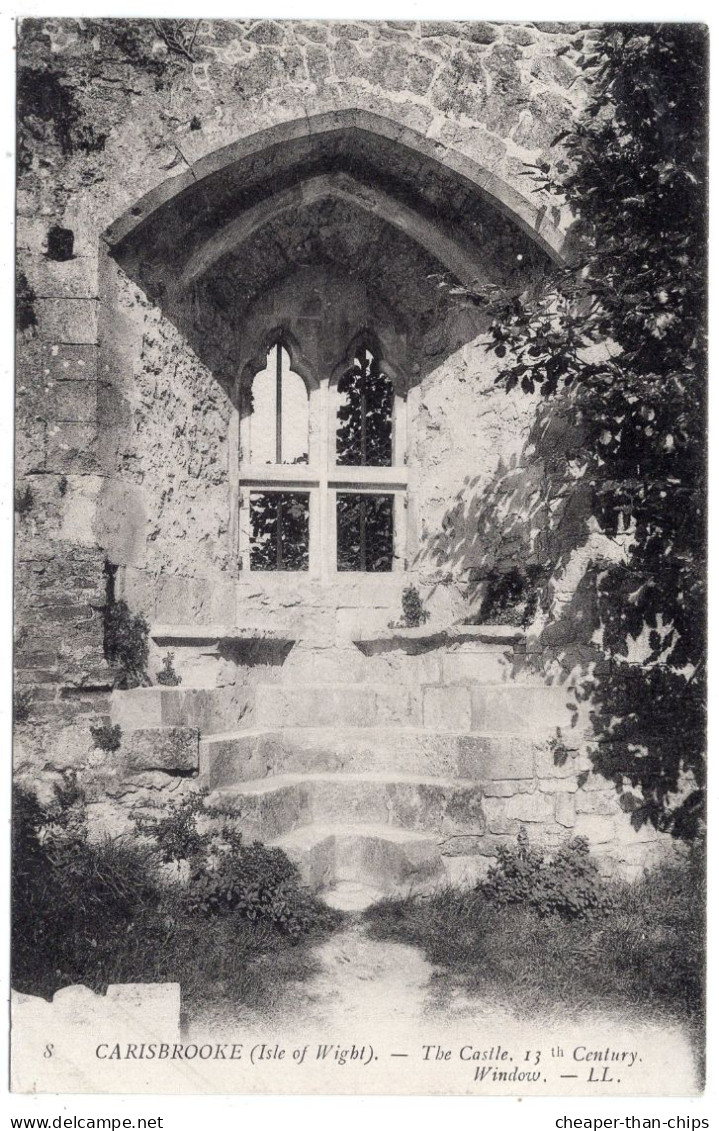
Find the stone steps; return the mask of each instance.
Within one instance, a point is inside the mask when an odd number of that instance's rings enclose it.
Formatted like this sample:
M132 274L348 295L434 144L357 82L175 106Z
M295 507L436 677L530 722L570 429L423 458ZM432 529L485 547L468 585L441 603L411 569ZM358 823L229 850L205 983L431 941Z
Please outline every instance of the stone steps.
M348 822L353 825L379 825L423 832L433 832L444 837L463 834L483 835L485 826L482 805L482 789L480 783L459 779L429 779L416 775L377 774L328 774L283 775L235 785L215 791L208 799L209 804L219 805L236 815L240 827L247 838L266 841L307 824Z
M252 694L250 689L241 687L211 688L188 687L182 685L174 687L155 686L113 691L111 698L111 721L120 725L123 731L131 731L154 726L195 726L204 736L235 727L251 705Z
M390 670L383 682L376 674L372 682L296 682L303 669L298 668L291 682L289 673L275 681L215 688L153 686L112 692L111 717L125 732L155 726L196 726L204 736L236 730L244 717L259 727L353 727L382 726L419 727L466 732L523 733L565 726L570 722L567 705L572 693L562 686L531 683L491 682L468 676L482 656L456 654L442 657L438 673L443 680L425 678L433 673L426 669L417 677L400 679ZM425 657L410 657L419 662Z
M535 779L567 778L577 773L577 754L571 753L561 765L556 765L549 743L551 732L516 735L429 730L421 728L381 727L330 728L306 727L277 729L263 728L206 736L200 743L201 773L210 790L279 774L318 774L329 772L350 774L383 773L449 779L467 779L484 782L485 792L497 791L503 783L518 783L517 788Z
M151 726L136 729L122 736L119 752L113 757L130 773L161 771L172 774L196 774L199 769L199 732L196 727L180 726Z
M380 889L359 881L349 881L341 880L322 893L325 904L342 911L353 912L362 911L385 897L386 893Z
M380 826L343 824L318 824L299 828L274 840L272 844L283 849L298 866L305 882L316 891L329 893L328 902L342 905L343 890L352 889L361 896L356 906L364 906L382 896L399 895L436 890L449 884L472 884L486 874L492 854L496 852L496 844L487 844L485 853L478 852L476 844L462 853L462 842L448 843L437 835Z
M555 765L550 740L558 727L569 724L568 689L539 682L510 639L466 639L461 633L439 649L412 637L410 652L394 646L395 640L332 649L298 646L273 670L238 671L238 684L228 687L151 687L112 694L112 717L131 738L154 728L196 728L200 778L212 790L207 802L226 811L246 839L281 846L298 864L306 882L342 905L359 906L385 895L431 890L448 883L476 882L503 844L511 843L525 820L542 841L557 841L574 822L577 752ZM185 748L181 772L190 772L191 755Z
M412 687L391 682L351 685L262 683L257 686L255 715L257 726L290 727L354 727L391 725L462 731L489 731L503 733L524 733L569 725L570 717L567 705L572 695L566 687L513 684L487 684L459 683L422 684Z
M255 715L258 726L296 727L346 726L355 727L388 724L411 725L420 723L419 702L414 689L392 683L342 685L325 683L313 684L284 684L264 683L257 686Z
M437 836L378 826L352 826L344 823L340 825L314 825L297 829L274 840L300 868L304 881L317 891L332 889L338 884L355 883L368 886L383 894L387 895L441 882L445 875Z

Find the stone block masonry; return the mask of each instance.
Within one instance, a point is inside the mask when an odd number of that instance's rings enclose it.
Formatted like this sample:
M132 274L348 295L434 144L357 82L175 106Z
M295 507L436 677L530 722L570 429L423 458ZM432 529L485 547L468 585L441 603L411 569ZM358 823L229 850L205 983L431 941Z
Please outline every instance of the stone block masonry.
M21 23L18 46L21 81L17 230L19 315L17 345L16 688L21 694L15 765L19 778L48 796L62 773L73 770L90 796L98 829L114 827L153 796L178 796L202 784L238 791L237 818L288 843L314 874L344 879L362 870L391 882L448 875L442 859L490 855L525 822L547 843L585 827L600 850L636 867L640 852L613 808L612 790L571 788L582 766L579 748L557 765L547 739L567 722L565 675L542 683L524 654L478 638L474 647L411 641L405 649L364 651L356 645L401 620L403 589L416 584L435 630L460 627L471 613L488 561L524 561L528 516L547 469L527 446L537 412L532 398L498 390L483 317L461 294L476 285L527 286L563 255L565 219L547 195L528 192L527 165L543 160L586 96L573 64L595 32L575 24L198 19L190 54L175 53L151 21L31 19ZM307 462L252 466L253 380L280 344L307 394ZM339 380L366 348L390 384L392 448L390 463L344 466L338 458ZM107 564L114 568L115 595L151 624L150 681L174 649L181 686L118 691L102 650ZM251 494L274 491L307 496L307 570L264 571L251 567ZM391 550L377 572L339 568L339 497L382 497ZM121 725L119 752L97 749L90 727ZM70 108L63 118L31 93L56 84ZM508 480L521 513L507 534ZM267 775L315 778L265 789Z

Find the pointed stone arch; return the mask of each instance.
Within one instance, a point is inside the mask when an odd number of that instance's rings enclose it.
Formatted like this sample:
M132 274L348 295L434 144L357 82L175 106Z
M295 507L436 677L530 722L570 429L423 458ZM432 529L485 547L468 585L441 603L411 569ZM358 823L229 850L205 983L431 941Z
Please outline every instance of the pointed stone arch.
M245 242L249 237L283 213L324 200L334 199L346 201L362 211L371 212L407 235L432 255L465 285L481 284L487 281L478 257L467 254L443 223L430 221L377 187L365 185L346 173L334 172L311 177L299 184L281 191L252 206L232 221L221 226L191 258L178 281L180 289L190 285L233 248Z
M388 118L365 110L346 109L290 120L250 135L200 158L187 171L154 187L105 230L104 238L110 249L116 249L167 204L180 205L187 194L197 194L209 215L223 192L217 192L224 180L242 191L248 188L261 165L272 178L283 168L310 163L320 150L340 158L355 146L369 143L386 152L393 152L397 159L394 164L415 164L442 174L448 182L483 201L513 223L553 260L561 261L564 234L543 209L539 209L502 179L469 157Z

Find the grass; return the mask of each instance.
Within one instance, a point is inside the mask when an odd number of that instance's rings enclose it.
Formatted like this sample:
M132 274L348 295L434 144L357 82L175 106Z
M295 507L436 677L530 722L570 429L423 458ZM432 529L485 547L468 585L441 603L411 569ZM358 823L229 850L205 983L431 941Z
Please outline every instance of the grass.
M315 963L310 954L313 945L328 931L320 928L296 940L292 940L267 924L251 922L237 914L207 920L169 910L167 914L139 916L118 938L103 937L91 955L85 951L81 968L65 972L64 985L80 981L99 992L109 984L127 982L179 982L182 989L183 1011L189 1021L216 1011L224 1012L237 1004L270 1012L279 1005L289 983L304 980L315 971Z
M311 947L340 926L344 916L323 904L296 879L290 863L286 861L284 885L277 888L277 906L240 904L212 913L203 901L188 900L188 883L171 880L159 860L157 850L135 837L90 843L85 834L84 808L70 795L48 811L29 794L19 790L15 792L13 817L14 865L12 884L12 985L17 991L49 998L63 986L83 984L99 993L115 983L180 982L186 1020L226 1012L239 1004L269 1012L280 1003L290 983L303 980L316 969ZM271 887L282 863L257 845L250 854L256 867L247 882ZM285 917L268 918L266 913L286 907ZM234 856L240 869L245 858L240 852Z
M565 1016L581 1016L589 1012L639 1012L644 1020L649 1016L677 1019L687 1025L700 1046L704 1011L704 921L703 872L697 864L656 869L634 885L613 883L613 907L606 916L568 921L555 916L543 917L523 905L495 906L478 889L466 890L449 887L429 897L416 896L379 902L364 913L368 929L373 938L415 944L439 970L446 989L458 985L522 1016L561 1012Z
M183 1009L189 1021L202 1014L239 1005L270 1011L278 1006L289 983L306 979L316 970L310 949L330 931L326 925L293 940L266 924L250 922L238 914L209 919L183 914L166 898L153 909L143 907L129 922L99 922L78 924L72 933L62 930L68 945L56 933L51 946L32 955L15 953L13 986L16 990L49 998L62 986L83 984L97 992L104 992L108 985L126 983L177 982L181 984Z

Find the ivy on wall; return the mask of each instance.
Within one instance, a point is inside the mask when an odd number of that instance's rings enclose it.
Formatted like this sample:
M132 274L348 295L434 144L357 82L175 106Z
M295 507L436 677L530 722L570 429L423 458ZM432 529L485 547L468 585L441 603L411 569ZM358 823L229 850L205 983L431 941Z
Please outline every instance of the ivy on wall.
M694 837L702 827L705 780L706 622L706 287L707 35L701 25L603 25L590 54L577 60L591 91L588 104L574 126L557 138L562 154L529 170L540 186L561 198L574 214L575 257L531 293L484 292L475 300L493 316L490 347L503 364L498 380L508 391L516 387L558 403L574 438L554 465L566 478L564 516L577 527L576 546L592 525L621 550L615 560L591 561L581 584L592 600L569 604L564 638L591 641L598 633L611 661L586 675L583 694L592 698L593 768L614 782L636 827L646 822L682 837ZM580 495L587 510L581 523L571 505ZM567 564L566 555L549 562L556 577Z

